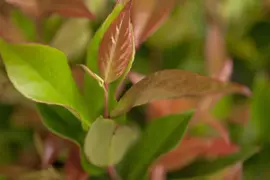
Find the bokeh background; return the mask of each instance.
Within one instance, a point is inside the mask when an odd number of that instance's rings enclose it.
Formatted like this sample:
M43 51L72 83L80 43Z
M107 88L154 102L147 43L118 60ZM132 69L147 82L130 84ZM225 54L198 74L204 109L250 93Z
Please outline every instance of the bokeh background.
M212 155L219 156L234 152L238 147L255 146L259 149L253 156L228 171L235 175L235 167L242 170L239 176L225 176L230 179L241 179L240 176L246 180L268 180L270 176L270 72L270 0L178 0L173 7L169 16L149 38L138 47L131 76L127 88L141 76L163 69L182 69L187 70L227 81L237 82L248 87L254 94L249 97L238 95L228 95L221 98L214 104L206 110L208 115L202 114L189 131L190 136L178 148L180 155L174 152L173 159L190 156L188 146L198 149L192 156ZM4 67L1 62L0 71L0 179L14 179L22 174L29 174L34 177L41 172L41 167L52 167L45 171L56 179L61 177L62 170L69 155L68 147L73 146L53 135L43 126L33 104L19 94L8 80ZM58 14L53 14L43 19L41 24L36 16L38 9L11 5L6 0L0 0L0 36L15 42L25 41L34 42L41 42L61 50L67 55L77 82L81 87L83 80L83 71L72 65L85 62L87 45L95 32L112 9L115 2L111 0L85 0L87 7L97 18L89 20L85 18L65 17ZM155 117L187 110L198 106L201 101L187 98L177 100L153 102L147 106L135 108L128 114L129 118L139 123L142 127ZM166 158L163 162L168 168L179 167L192 163L193 158L184 162L183 158L176 162ZM211 179L224 178L227 171L217 175ZM197 151L205 145L206 140L211 147L207 146L202 153Z

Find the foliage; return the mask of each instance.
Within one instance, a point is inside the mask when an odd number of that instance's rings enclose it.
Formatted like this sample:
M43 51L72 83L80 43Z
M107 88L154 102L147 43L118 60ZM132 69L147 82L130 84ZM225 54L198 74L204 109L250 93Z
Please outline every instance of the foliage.
M270 6L268 0L257 1L253 0L231 0L219 2L212 0L203 1L149 0L84 0L31 0L27 3L0 0L0 158L0 179L37 179L42 177L58 179L97 179L126 180L149 179L154 180L177 179L257 179L256 174L262 173L261 179L267 179L269 139L268 134L269 125L267 113L270 106L270 82L269 39L266 33L269 28L269 16Z

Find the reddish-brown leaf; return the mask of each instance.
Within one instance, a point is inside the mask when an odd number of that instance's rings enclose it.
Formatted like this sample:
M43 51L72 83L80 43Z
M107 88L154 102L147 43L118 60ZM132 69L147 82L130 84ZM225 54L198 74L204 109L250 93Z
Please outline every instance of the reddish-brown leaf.
M0 37L4 38L5 40L10 42L17 43L24 42L25 40L22 34L18 28L14 25L13 25L8 17L3 16L2 17L0 13Z
M153 168L151 172L151 178L149 179L154 180L166 180L166 173L164 167L161 165L160 165L153 167Z
M129 64L133 60L134 50L134 41L131 22L130 21L130 16L131 0L125 6L118 16L109 27L102 39L99 49L99 54L98 59L99 69L101 76L104 80L105 83L109 83L115 80L121 76L127 69Z
M165 168L166 171L172 171L178 169L180 169L194 161L196 158L200 156L209 148L210 144L210 140L208 140L200 138L196 138L192 137L194 138L184 138L180 145L175 148L175 149L164 155L159 158L154 164L154 166L161 165Z
M225 44L224 35L220 26L214 23L208 25L207 32L205 48L205 55L207 62L207 68L210 76L217 76L222 68L224 67L224 62L226 61L227 57Z
M31 16L39 18L45 16L49 15L53 13L56 13L66 17L77 17L90 18L90 19L94 18L94 15L89 11L87 7L82 0L28 0L27 2L19 0L7 0L7 2L18 7L19 8L25 13Z
M218 156L222 156L232 154L238 151L238 147L237 146L233 144L229 144L222 139L218 138L211 138L205 139L207 138L186 137L181 143L180 145L175 148L175 149L164 155L159 158L154 164L154 166L159 166L157 165L163 166L166 171L173 171L178 169L178 170L182 168L191 163L198 158L213 158Z
M170 13L177 1L178 0L146 0L148 1L142 0L131 0L132 2L133 1L131 12L131 21L133 25L134 30L135 44L138 49L139 45L143 42L160 27L163 22L169 17ZM116 2L119 3L126 3L130 0L117 0Z
M151 15L151 17L148 21L146 26L145 26L143 31L140 36L138 41L137 42L136 47L137 47L144 41L159 28L164 21L169 17L171 11L175 5L176 4L176 0L166 0L168 1L160 0L156 0L156 5ZM135 19L135 17L132 17L132 19ZM136 30L136 25L134 25L134 26Z
M65 143L64 143L63 139L60 138L53 134L49 133L46 139L45 139L43 147L44 147L42 157L42 166L43 168L47 168L53 163L56 161L61 151L64 146Z
M80 159L80 155L79 148L75 146L73 146L70 150L68 156L68 158L65 165L65 176L67 180L86 180L88 178L88 174L85 172L81 166Z
M142 105L156 100L169 99L175 99L189 96L196 97L200 97L211 94L225 93L229 93L236 92L246 94L250 94L250 92L247 88L237 84L233 83L225 83L208 77L202 76L198 74L186 71L180 70L165 70L154 73L146 77L130 88L124 95L120 100L116 108L112 111L111 115L116 116L120 115L129 111L132 107Z

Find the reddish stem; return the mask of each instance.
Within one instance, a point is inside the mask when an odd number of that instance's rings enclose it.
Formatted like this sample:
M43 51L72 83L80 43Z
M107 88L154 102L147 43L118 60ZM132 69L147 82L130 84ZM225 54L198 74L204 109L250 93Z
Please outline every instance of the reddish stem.
M111 179L112 180L121 180L121 178L118 174L113 166L108 166L107 170L109 175Z

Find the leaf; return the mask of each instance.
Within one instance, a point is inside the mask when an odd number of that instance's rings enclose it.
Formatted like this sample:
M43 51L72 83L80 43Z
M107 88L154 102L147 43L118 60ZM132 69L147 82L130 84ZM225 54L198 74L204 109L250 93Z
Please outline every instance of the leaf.
M107 18L102 25L95 34L90 43L87 50L87 59L86 64L87 66L93 73L98 74L98 52L101 40L105 32L106 32L110 25L117 17L123 8L123 4L119 4L117 5L116 5L112 12ZM91 118L95 118L99 116L102 108L103 108L103 102L104 102L103 98L104 92L99 90L101 89L100 88L95 79L87 77L85 79L85 90L84 88L85 93L85 97L87 102L95 102L95 106L90 106L91 112ZM87 92L92 92L90 93Z
M132 107L141 105L157 100L165 99L178 98L186 96L202 96L210 94L220 93L239 92L247 94L250 92L244 87L237 84L231 83L226 83L190 72L181 70L171 70L167 70L159 71L148 76L143 79L129 89L120 100L117 106L111 113L111 117L115 117L125 113L129 111Z
M223 169L235 164L240 161L244 161L253 155L257 152L257 148L246 148L248 149L243 149L239 152L231 155L229 155L212 160L203 159L199 160L198 160L190 165L180 170L169 173L167 177L170 179L181 178L193 178L197 177L210 175Z
M130 14L131 2L127 3L116 19L111 24L104 35L100 44L99 51L98 61L99 69L101 75L105 82L106 83L110 83L114 81L120 77L124 73L128 66L130 61L133 61L134 51L135 51L134 46L134 42L132 30L132 26L130 20Z
M0 30L0 37L1 37L10 42L24 42L25 40L21 31L13 24L9 18L0 15L0 25L1 23Z
M67 60L63 53L55 49L48 46L33 44L8 44L1 40L0 41L0 52L8 74L9 78L17 90L27 98L37 102L63 106L71 111L75 116L79 117L85 125L89 125L91 120L88 113L86 106L73 79Z
M79 145L82 145L85 134L84 130L82 128L81 124L77 118L71 113L62 107L58 106L54 106L43 104L37 104L37 107L42 117L43 122L49 130L60 136L70 140L75 143Z
M73 61L80 57L85 51L87 45L91 36L91 30L89 27L89 21L86 19L69 19L60 27L52 40L50 44L51 46L56 48L60 50L65 53L68 58L68 59Z
M164 0L146 0L148 1L140 0L133 0L132 5L131 12L131 19L134 29L135 43L137 48L152 34L158 29L161 25L169 16L171 11L176 3L176 0L162 1ZM132 1L132 0L118 0L117 3L126 3Z
M136 139L137 141L138 134L137 130L133 128L131 128L127 126L120 126L116 131L114 135L113 136L111 143L111 156L110 160L111 164L116 164L120 162L133 142L135 142Z
M146 5L146 1L140 0L135 0L132 9L132 21L134 24L134 29L136 41L136 47L137 47L143 42L160 27L163 22L169 17L171 11L175 5L176 4L176 0L170 0L166 1L160 0L148 0Z
M186 113L184 114L172 115L160 118L154 121L146 128L141 137L138 141L131 149L125 157L121 166L121 172L123 179L130 180L144 179L146 175L149 167L158 157L174 148L180 142L182 137L184 134L191 116L191 113Z
M18 7L24 12L29 15L36 17L41 17L49 15L53 13L56 13L66 17L79 17L90 18L90 19L94 18L94 16L88 9L82 0L30 0L26 3L22 1L18 0L7 0L7 4L8 3Z
M104 82L102 78L101 78L96 74L90 70L87 66L83 65L79 65L84 71L88 73L88 75L89 75L97 81L100 87L105 88L104 86Z
M246 127L244 128L243 141L245 143L251 144L250 143L268 142L269 138L269 134L268 132L270 131L269 124L269 117L268 113L270 110L270 96L269 92L270 88L270 83L269 79L266 75L260 74L255 78L255 81L253 87L254 94L252 98L251 107L251 116Z
M66 161L64 169L65 171L66 177L65 175L66 179L70 180L74 179L79 180L85 180L87 179L89 175L85 172L81 166L80 155L80 149L78 147L74 146L75 147L71 147L70 151L69 149L68 157Z
M117 124L113 120L109 119L104 119L100 116L93 124L90 128L85 139L84 147L84 151L88 160L95 165L101 167L117 164L122 158L126 151L134 141L136 138L136 132L128 126L123 126L117 127Z
M64 108L59 106L54 106L43 104L37 104L38 109L42 117L43 122L49 130L58 135L73 142L78 145L79 145L81 149L83 146L83 142L86 134L82 128L81 124L78 120L74 115ZM98 175L103 173L103 170L93 165L86 161L85 156L83 152L80 152L81 162L83 169L93 175Z

